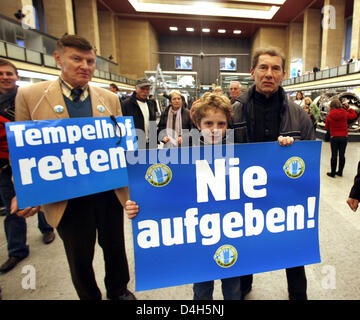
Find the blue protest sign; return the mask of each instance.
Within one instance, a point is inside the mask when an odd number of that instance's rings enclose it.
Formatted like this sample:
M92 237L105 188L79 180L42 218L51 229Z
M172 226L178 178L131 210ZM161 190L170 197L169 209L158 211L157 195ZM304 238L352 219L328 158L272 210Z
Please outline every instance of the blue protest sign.
M127 159L147 159L136 164L128 164L129 183L131 199L138 203L140 211L132 223L135 258L136 290L138 291L226 278L320 262L318 235L319 179L321 141L298 141L289 147L280 147L277 142L218 146L208 146L167 150L141 150L127 153ZM217 152L214 148L221 148Z
M16 122L10 122L6 124L7 137L17 199L19 208L55 202L68 199L105 191L128 185L125 154L124 150L136 150L137 146L134 126L132 117L116 117L117 125L109 118L102 117L100 118L80 118Z

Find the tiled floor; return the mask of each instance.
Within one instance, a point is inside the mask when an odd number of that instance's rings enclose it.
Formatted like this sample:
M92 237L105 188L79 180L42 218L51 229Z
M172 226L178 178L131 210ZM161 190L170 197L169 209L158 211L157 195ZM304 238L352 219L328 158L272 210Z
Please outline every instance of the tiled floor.
M347 160L343 177L333 179L325 175L330 165L330 143L323 143L322 151L321 170L320 210L319 215L319 233L322 262L318 264L307 266L306 271L308 282L308 298L316 300L321 299L329 300L336 299L360 299L360 210L355 214L347 207L346 200L356 172L357 164L360 159L360 143L353 142L348 144L346 155ZM37 216L28 219L28 243L30 247L30 255L11 271L6 274L0 275L0 283L4 300L41 300L78 299L70 278L68 266L62 243L58 235L52 244L46 245L42 244L41 234L37 228ZM279 299L287 299L287 286L284 269L255 275L253 289L247 298L252 300ZM149 299L192 300L192 285L181 286L135 293L138 299ZM134 259L132 249L131 223L126 219L125 227L127 240L128 259L131 273L130 290L134 292ZM104 298L106 293L103 282L104 276L104 268L101 249L97 245L94 261L94 266L98 284L103 293ZM2 224L4 217L0 217L1 226L0 237L0 263L4 262L7 258L6 242ZM216 280L214 299L222 299L220 282ZM28 282L30 272L35 272L36 277L34 283ZM22 288L34 284L36 289L26 289Z

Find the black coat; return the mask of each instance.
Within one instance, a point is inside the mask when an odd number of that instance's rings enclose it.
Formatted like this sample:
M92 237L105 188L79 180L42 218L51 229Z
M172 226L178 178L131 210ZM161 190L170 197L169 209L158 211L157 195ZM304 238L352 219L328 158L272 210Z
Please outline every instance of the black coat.
M302 108L293 102L289 101L284 90L279 86L279 92L281 101L279 134L283 136L290 136L297 140L315 140L315 132L309 116ZM253 87L236 98L236 102L232 105L234 113L233 124L235 139L235 143L243 143L254 142L255 118L254 96L256 88L255 84Z
M132 116L134 121L134 124L136 129L140 129L144 131L145 126L144 123L144 118L141 110L137 102L136 95L135 91L129 98L121 102L121 105L123 116ZM151 103L150 103L148 99L146 101L148 106L149 112L149 121L156 121L156 114Z
M160 120L158 124L158 138L160 143L162 140L166 135L167 134L159 134L162 130L166 129L168 116L169 110L171 106L168 106L165 110L161 115ZM182 129L187 129L190 131L192 127L192 121L190 117L190 111L182 106L181 112L182 124Z
M359 200L360 202L360 163L359 161L358 166L357 174L354 179L354 184L350 192L350 193L349 197L355 199Z

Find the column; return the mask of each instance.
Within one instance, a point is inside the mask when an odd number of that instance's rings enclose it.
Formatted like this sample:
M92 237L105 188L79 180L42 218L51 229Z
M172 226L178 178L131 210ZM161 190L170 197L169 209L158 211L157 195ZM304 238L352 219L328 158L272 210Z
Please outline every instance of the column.
M98 11L99 33L102 35L100 39L101 52L103 57L107 58L111 55L113 58L112 62L118 62L117 51L117 45L115 31L115 17L113 13L108 11Z
M352 29L351 50L350 56L351 58L360 59L360 15L358 14L360 9L360 0L354 0L353 12Z
M59 0L47 0L43 1L47 33L56 37L60 38L66 33L71 34L75 34L74 23L74 18L72 4L72 0L57 1Z
M302 58L303 36L303 24L301 23L290 23L287 29L287 35L288 39L287 44L287 49L285 53L286 55L287 61L286 70L285 70L287 75L290 76L290 65L292 60L300 59ZM307 69L303 69L302 72L307 71Z
M302 58L303 56L303 71L312 71L314 67L320 68L321 48L321 9L307 9L304 14L303 35Z
M124 19L119 17L116 24L117 50L118 58L118 62L120 65L120 72L121 74L130 78L140 78L145 76L144 71L149 70L156 70L156 66L159 60L158 54L154 53L159 50L157 36L156 32L151 25L149 21L145 20Z
M12 19L17 21L22 22L33 28L35 28L35 19L34 15L33 10L32 0L1 0L1 4L0 13ZM19 11L17 10L22 10L22 13L27 16L21 20L19 20L13 15Z
M321 69L335 67L341 64L342 53L343 47L344 29L345 5L345 1L341 0L325 0L323 10L324 16L322 22L323 31L322 36L322 46L321 65Z
M101 49L99 31L98 19L97 8L97 4L96 0L74 0L75 14L76 34L85 38L94 46L96 47L97 51L97 55L101 55Z
M254 53L257 48L278 47L285 55L287 52L287 32L286 28L270 27L260 27L252 39L251 57L251 61Z

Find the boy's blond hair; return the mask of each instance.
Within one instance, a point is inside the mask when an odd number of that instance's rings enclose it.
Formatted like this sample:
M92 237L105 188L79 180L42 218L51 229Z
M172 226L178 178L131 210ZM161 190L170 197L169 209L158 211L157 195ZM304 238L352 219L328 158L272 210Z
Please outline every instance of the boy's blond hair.
M226 115L228 127L230 124L233 116L233 112L230 100L224 95L220 95L215 93L206 92L200 99L193 107L194 108L193 115L193 120L196 125L200 124L202 118L205 117L208 110L221 111Z

